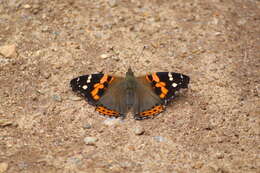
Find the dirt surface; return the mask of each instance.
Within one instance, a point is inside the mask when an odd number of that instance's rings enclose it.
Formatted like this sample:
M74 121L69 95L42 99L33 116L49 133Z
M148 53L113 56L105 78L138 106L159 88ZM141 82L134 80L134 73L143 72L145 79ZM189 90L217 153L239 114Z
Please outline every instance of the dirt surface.
M103 173L107 172L184 173L188 172L223 173L260 173L260 101L259 97L260 85L260 1L254 0L195 0L146 0L142 1L98 0L62 0L0 0L0 143L0 172L72 172ZM161 114L154 119L139 121L134 120L130 112L125 120L108 119L95 112L93 107L73 93L68 85L71 79L80 75L101 72L119 75L124 75L130 64L136 75L157 71L170 71L182 73L190 76L191 80L188 91L182 94Z

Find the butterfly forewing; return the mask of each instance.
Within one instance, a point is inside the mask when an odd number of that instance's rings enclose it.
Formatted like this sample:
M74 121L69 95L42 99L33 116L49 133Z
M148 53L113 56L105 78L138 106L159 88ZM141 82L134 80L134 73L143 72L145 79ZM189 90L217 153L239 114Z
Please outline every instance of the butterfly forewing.
M163 104L163 102L158 95L154 92L152 87L144 77L139 77L141 78L137 78L137 86L135 94L135 99L133 107L134 114L134 118L137 120L148 119L146 118L151 118L163 111L164 111L164 107L161 107L159 106Z
M118 78L118 77L113 81L113 85L109 86L105 93L97 103L97 104L105 107L110 110L116 111L117 112L122 116L124 116L127 112L129 108L128 109L127 102L127 97L126 99L127 93L125 85L125 80L122 78Z
M78 93L85 97L88 102L89 100L89 103L94 104L103 96L105 90L108 86L113 80L114 78L111 76L109 76L101 73L99 74L93 74L80 76L71 80L70 82L70 86L71 86L73 91Z
M158 72L156 73L151 73L153 74L146 75L146 78L151 84L155 93L163 100L164 100L166 104L169 101L174 98L176 92L180 90L182 88L187 88L189 83L189 77L183 74L171 72Z

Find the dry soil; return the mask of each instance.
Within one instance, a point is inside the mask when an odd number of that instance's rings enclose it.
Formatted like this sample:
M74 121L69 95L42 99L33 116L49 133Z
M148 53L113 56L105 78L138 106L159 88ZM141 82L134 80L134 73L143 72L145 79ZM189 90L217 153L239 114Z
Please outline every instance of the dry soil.
M254 0L94 0L0 0L0 148L0 172L12 173L19 172L40 172L119 173L123 172L150 173L188 173L192 172L213 173L260 173L260 100L259 96L260 86L260 1ZM165 112L153 119L138 121L134 120L130 112L125 120L108 119L98 114L93 107L72 92L68 81L80 75L101 72L119 75L124 75L129 65L137 75L158 71L170 71L182 73L190 76L191 80L188 91L184 92L169 106Z

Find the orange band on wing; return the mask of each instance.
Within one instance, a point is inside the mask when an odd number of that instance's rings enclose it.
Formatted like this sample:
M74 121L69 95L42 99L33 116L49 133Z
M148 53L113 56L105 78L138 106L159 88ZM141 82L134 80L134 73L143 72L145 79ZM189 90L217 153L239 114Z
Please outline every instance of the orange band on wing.
M153 72L152 77L155 82L160 82L160 80L156 73L154 73Z
M94 85L94 88L103 89L104 87L104 85L100 83L98 83Z
M97 111L102 114L110 116L119 117L120 115L120 113L112 110L110 110L102 106L98 106L96 109L96 111Z
M104 85L100 83L98 83L94 85L94 88L91 92L91 94L94 99L94 100L98 100L100 97L98 94L99 90L104 88Z
M91 95L93 96L97 95L97 94L99 90L99 88L95 88L95 89L91 91Z
M166 95L162 93L161 95L160 93L160 98L163 99Z
M161 89L162 93L166 95L168 93L168 89L164 88L166 87L161 87Z
M155 84L155 88L156 87L160 88L162 93L160 95L161 100L162 99L167 95L168 91L169 90L165 87L166 85L167 84L163 82L159 82Z
M108 81L108 75L105 74L101 79L100 82L102 84Z
M92 97L96 100L99 100L100 98L100 96L96 95L95 95Z
M155 86L158 87L163 87L167 85L163 82L158 82L158 84L157 82Z
M164 111L164 106L163 105L160 105L156 106L151 109L140 113L140 115L145 116L152 116L157 114L163 111Z

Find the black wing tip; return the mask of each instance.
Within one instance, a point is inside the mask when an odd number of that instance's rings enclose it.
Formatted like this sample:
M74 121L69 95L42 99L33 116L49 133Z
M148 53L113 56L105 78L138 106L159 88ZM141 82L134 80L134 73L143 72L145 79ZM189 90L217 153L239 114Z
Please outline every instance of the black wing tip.
M78 91L79 89L78 85L77 84L77 79L79 78L75 78L71 80L69 84L70 84L70 88L71 87L73 91Z
M186 75L181 75L183 76L182 83L182 85L183 83L182 88L188 88L188 85L190 81L190 77Z

